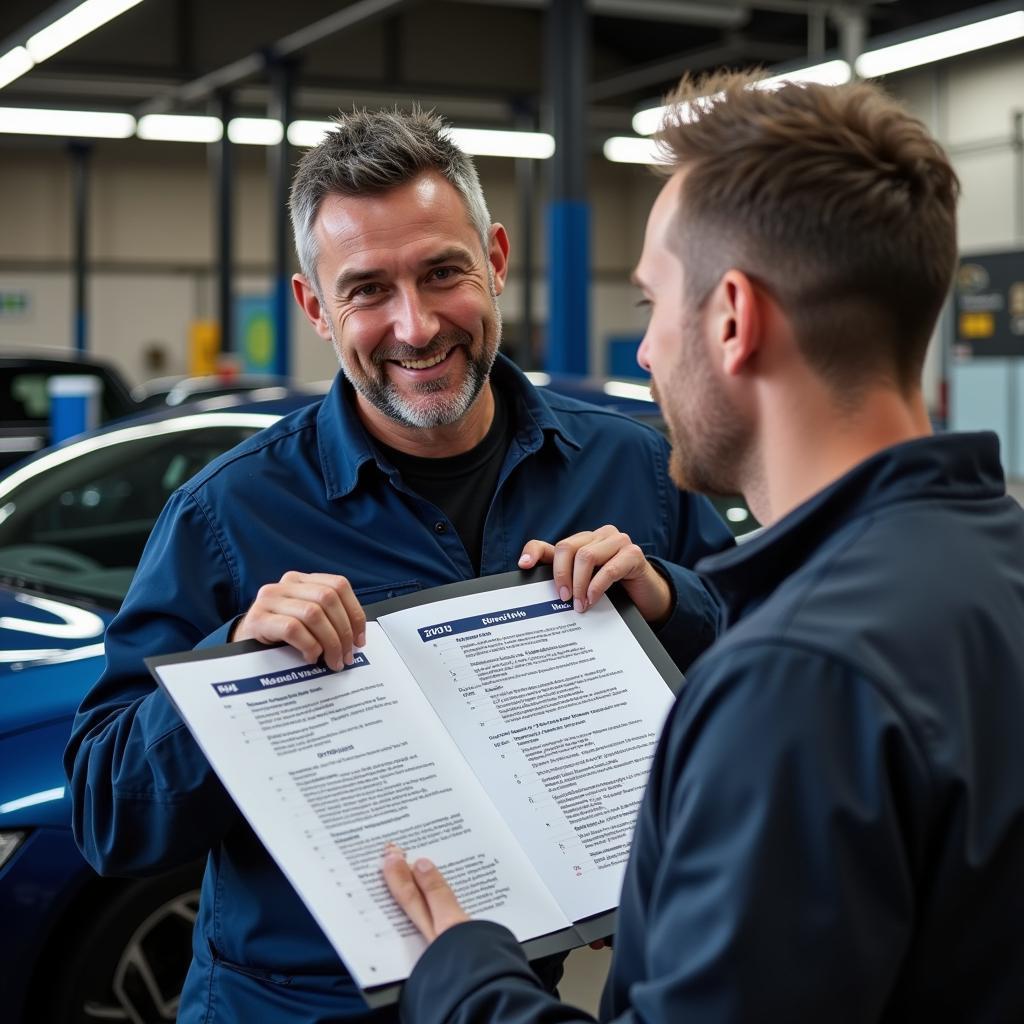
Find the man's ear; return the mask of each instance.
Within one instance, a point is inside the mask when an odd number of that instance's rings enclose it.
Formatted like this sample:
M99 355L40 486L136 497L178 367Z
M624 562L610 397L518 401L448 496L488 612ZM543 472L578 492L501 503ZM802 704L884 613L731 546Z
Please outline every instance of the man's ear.
M293 296L319 336L326 340L331 340L330 327L326 319L327 314L322 305L316 291L303 274L295 273L292 278Z
M741 271L729 270L723 276L716 290L714 309L717 336L716 340L723 370L727 375L737 375L744 370L761 347L764 318L761 306L762 297L749 277Z
M495 294L499 295L504 291L508 270L508 261L510 246L506 229L499 223L494 223L490 229L488 257L492 269Z

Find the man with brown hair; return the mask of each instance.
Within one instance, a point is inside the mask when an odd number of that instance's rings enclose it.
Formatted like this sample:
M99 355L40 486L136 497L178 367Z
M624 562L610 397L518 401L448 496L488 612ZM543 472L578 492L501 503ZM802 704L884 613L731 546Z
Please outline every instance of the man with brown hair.
M955 263L957 180L945 156L921 125L871 85L754 87L750 78L727 77L682 87L661 136L671 173L651 212L636 281L652 311L639 359L652 373L673 439L672 472L679 485L743 493L766 529L750 542L699 564L726 604L727 632L694 666L660 740L627 869L602 1019L654 1022L811 1021L1009 1021L1024 1018L1024 512L1005 492L996 438L989 434L932 436L920 385L922 358ZM393 893L431 943L407 985L402 1009L412 1021L555 1022L584 1017L540 991L510 933L490 922L468 922L435 867L391 850L383 867Z

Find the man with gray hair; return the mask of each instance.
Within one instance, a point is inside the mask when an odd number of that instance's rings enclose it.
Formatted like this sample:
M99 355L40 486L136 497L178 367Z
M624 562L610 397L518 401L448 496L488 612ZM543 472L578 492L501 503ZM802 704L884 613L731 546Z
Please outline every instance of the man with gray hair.
M552 561L561 593L582 611L619 580L684 668L713 640L718 607L688 565L731 540L707 500L675 491L668 479L668 446L654 430L613 413L534 389L514 365L498 353L502 325L496 299L506 284L509 244L504 227L491 223L473 164L447 137L442 120L426 113L356 111L302 159L293 184L291 210L302 272L294 277L295 297L316 331L337 353L341 369L327 398L282 420L210 465L173 495L157 524L123 607L106 635L107 671L81 705L65 760L72 786L74 833L88 860L104 874L146 874L209 855L179 1021L323 1021L363 1016L367 1008L320 929L235 808L166 697L153 687L143 657L243 639L289 643L307 659L340 668L363 642L364 605L415 590Z

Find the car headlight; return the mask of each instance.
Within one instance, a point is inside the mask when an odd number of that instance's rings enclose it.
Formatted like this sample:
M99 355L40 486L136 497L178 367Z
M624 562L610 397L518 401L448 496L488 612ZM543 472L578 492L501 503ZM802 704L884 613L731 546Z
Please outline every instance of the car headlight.
M25 840L27 833L22 831L0 831L0 868L3 867Z

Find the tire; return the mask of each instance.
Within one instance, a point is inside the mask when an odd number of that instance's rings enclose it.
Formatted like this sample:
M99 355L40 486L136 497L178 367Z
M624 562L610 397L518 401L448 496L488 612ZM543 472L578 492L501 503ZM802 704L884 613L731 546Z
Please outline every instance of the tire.
M50 971L44 982L48 993L40 1019L48 1024L93 1024L120 1020L132 1024L166 1024L175 1020L181 990L191 959L191 938L198 907L202 866L191 865L159 877L121 883L113 890L105 888L102 900L64 925L63 956L50 962L63 965L55 979Z

